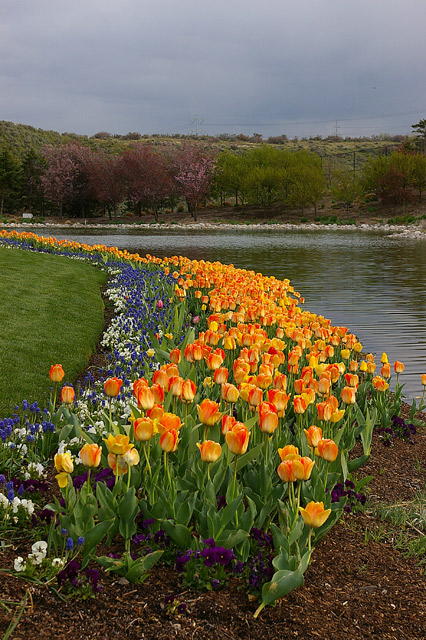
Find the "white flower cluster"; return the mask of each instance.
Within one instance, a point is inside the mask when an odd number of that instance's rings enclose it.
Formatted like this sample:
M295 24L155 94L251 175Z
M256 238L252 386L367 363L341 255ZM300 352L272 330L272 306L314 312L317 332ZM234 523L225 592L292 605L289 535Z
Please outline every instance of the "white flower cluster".
M30 462L27 467L27 469L28 470L24 471L24 477L26 480L30 478L41 478L46 476L45 470L44 466L40 463Z
M28 555L26 560L21 556L16 557L14 561L14 570L17 572L24 572L34 566L41 565L46 558L47 554L47 543L44 541L37 541L32 546L31 551ZM60 558L55 558L51 560L51 566L58 569L64 565L64 560Z
M31 516L34 511L34 504L31 500L23 498L23 500L16 495L11 502L4 494L0 492L0 509L4 511L6 520L10 519L11 514L19 515L20 512L27 517Z

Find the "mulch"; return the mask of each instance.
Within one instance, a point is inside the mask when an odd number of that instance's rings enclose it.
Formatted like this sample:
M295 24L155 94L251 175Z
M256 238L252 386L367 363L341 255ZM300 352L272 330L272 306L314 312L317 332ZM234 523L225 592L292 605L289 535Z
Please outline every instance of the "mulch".
M273 607L266 607L257 619L252 618L258 604L242 589L238 580L233 577L227 587L219 591L202 592L184 588L177 572L167 567L154 567L145 583L137 586L111 575L102 578L103 591L94 598L83 600L71 597L63 603L52 590L23 580L4 572L1 600L21 602L27 592L26 607L12 636L13 640L42 639L105 639L122 638L145 640L179 638L185 640L229 639L262 640L319 638L329 640L426 640L426 585L423 565L419 566L419 558L407 557L393 545L392 532L376 541L364 533L381 525L368 508L366 512L345 515L318 546L312 556L312 562L306 573L304 586L285 597ZM372 456L359 474L375 475L369 486L370 501L385 504L409 501L426 486L426 428L419 428L413 444L398 439L393 447L385 447L377 433L373 438ZM11 569L16 556L23 544L21 540L1 549L1 567ZM0 608L0 632L4 634L12 618L18 614L19 606L8 604L10 611ZM186 609L182 614L178 612L178 604L183 604ZM174 600L172 605L165 602L166 597Z

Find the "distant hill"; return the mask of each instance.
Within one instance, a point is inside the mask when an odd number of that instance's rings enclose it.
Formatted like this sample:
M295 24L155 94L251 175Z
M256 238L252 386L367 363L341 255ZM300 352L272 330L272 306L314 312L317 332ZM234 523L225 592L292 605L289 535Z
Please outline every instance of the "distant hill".
M353 161L353 155L355 152L357 166L362 165L367 157L389 152L393 150L404 140L404 136L379 136L347 139L336 136L287 139L285 135L264 139L256 133L253 136L222 134L215 137L203 135L199 136L182 135L176 134L172 136L157 134L152 135L133 133L122 135L114 135L107 132L99 132L90 137L73 133L61 133L6 121L0 121L0 152L8 148L19 161L31 149L39 153L45 145L57 145L75 141L95 149L102 149L109 153L117 153L130 144L141 142L161 146L168 143L180 144L182 140L192 140L201 144L214 147L220 150L231 150L238 153L266 143L282 149L297 151L304 149L316 153L325 159L333 156L335 161L349 167Z

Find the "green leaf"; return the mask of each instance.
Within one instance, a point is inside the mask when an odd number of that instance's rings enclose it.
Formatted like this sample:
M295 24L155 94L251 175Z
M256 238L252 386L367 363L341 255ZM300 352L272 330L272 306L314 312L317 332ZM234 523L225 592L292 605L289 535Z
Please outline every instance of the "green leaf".
M169 536L181 550L186 550L190 547L191 537L191 530L181 524L175 524L170 520L163 520L161 524L162 527Z
M220 537L216 542L217 545L225 547L227 549L231 549L233 548L248 538L248 532L241 530L243 529L239 529L224 537Z
M297 588L303 585L304 581L303 574L298 570L293 571L285 570L277 571L270 582L264 584L262 590L262 602L265 604L271 604Z
M348 472L352 472L356 470L366 463L370 457L370 455L364 455L362 456L349 461L348 464Z
M141 580L148 572L158 561L164 552L161 550L157 550L157 551L150 553L134 562L129 570L126 574L125 577L132 583L140 582Z
M82 569L86 566L90 558L92 552L100 542L107 533L114 523L115 519L111 519L100 522L96 525L91 530L87 532L85 536L85 540L82 552L83 563L82 564Z
M243 455L238 458L237 465L237 471L239 471L252 460L256 457L261 450L262 448L262 443L259 443L258 445L248 451Z

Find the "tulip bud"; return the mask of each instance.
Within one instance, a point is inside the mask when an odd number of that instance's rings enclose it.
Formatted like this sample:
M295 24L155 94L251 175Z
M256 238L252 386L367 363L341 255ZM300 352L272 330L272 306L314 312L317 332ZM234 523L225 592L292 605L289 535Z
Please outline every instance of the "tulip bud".
M117 397L120 392L121 387L123 383L121 379L115 377L106 380L104 384L104 390L105 394L109 397Z
M82 462L85 467L91 468L98 467L101 461L102 449L99 445L86 443L82 448L79 455Z
M216 461L220 457L222 448L220 444L210 440L206 440L202 444L196 443L198 448L200 449L201 459L204 462L208 463L212 463Z
M61 402L65 404L71 404L74 400L75 396L75 392L73 388L69 386L66 386L62 388L61 393Z
M305 524L312 528L317 528L323 525L328 518L331 512L331 509L324 510L324 506L323 502L316 503L312 500L305 508L299 507L299 510L301 514Z
M65 374L61 364L54 364L56 365L52 365L49 372L49 376L51 381L56 383L61 382Z
M336 460L338 453L338 448L334 441L330 439L321 439L318 443L317 447L318 449L318 455L325 460L329 462Z

